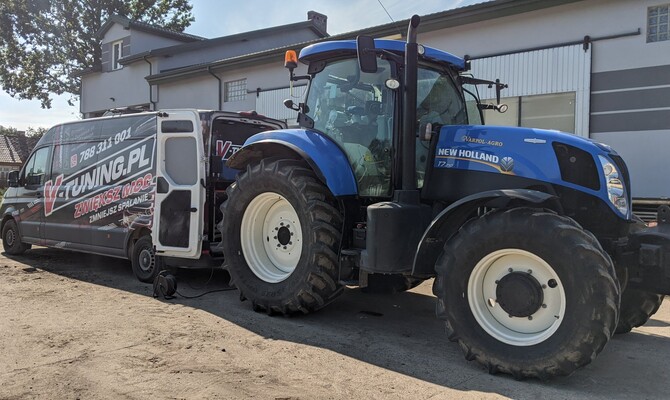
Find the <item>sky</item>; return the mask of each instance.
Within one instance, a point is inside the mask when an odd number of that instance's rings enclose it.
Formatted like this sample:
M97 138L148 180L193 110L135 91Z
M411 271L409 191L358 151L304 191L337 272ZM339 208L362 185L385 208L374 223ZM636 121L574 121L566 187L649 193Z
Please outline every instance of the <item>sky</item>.
M194 21L184 32L208 38L212 38L307 20L307 12L311 10L327 15L328 19L328 33L332 35L392 22L379 1L395 21L406 19L415 14L424 15L482 2L484 0L425 0L419 1L395 0L295 0L291 1L261 0L252 0L233 2L229 0L192 0ZM38 100L18 100L13 98L4 91L0 91L0 125L24 130L39 127L48 128L53 125L79 118L79 103L75 101L74 106L68 106L69 95L54 97L51 109L42 109ZM401 31L406 31L406 27L400 27ZM235 7L222 7L223 4Z

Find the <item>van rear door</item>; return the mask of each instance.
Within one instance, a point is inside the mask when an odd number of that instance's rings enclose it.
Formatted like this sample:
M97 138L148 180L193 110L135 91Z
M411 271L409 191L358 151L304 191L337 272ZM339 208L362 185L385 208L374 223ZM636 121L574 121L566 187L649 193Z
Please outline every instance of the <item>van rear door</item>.
M158 255L188 258L199 258L201 253L204 205L205 197L205 159L199 116L196 111L169 111L158 113L157 139L156 198L153 220L152 239Z

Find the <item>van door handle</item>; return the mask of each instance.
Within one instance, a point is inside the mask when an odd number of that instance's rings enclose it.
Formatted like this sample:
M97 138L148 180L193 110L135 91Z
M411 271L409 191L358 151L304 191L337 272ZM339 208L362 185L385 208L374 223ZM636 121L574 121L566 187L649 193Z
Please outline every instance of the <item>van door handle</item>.
M197 208L196 207L192 207L188 210L192 213L193 213L197 212Z

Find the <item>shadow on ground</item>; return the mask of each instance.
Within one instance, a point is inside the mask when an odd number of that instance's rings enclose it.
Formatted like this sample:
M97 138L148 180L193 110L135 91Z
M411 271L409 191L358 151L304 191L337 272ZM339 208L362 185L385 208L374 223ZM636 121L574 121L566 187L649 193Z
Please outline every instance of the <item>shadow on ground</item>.
M426 286L418 288L420 293L410 292L393 295L371 295L350 288L331 305L315 314L285 318L254 313L249 302L239 302L237 290L214 293L195 299L158 300L200 309L245 328L267 339L288 341L326 349L364 362L428 382L464 391L492 392L515 398L662 398L670 389L665 373L670 365L665 355L670 354L670 337L638 331L614 337L595 362L569 377L540 382L533 380L518 382L507 376L489 376L477 363L465 361L459 347L447 340L442 323L435 318L433 296L426 294L431 291ZM11 257L27 266L25 273L41 270L78 280L151 297L152 286L138 282L133 275L128 261L104 257L36 247L22 256ZM228 275L222 270L178 270L178 292L189 296L226 288ZM647 326L657 330L670 326L666 321L652 319Z

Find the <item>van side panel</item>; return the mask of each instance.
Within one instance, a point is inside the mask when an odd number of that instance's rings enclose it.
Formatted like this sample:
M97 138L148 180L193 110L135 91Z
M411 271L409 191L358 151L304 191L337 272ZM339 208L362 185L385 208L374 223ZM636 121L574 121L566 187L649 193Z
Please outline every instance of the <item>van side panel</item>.
M121 255L126 243L126 239L132 230L140 228L151 228L153 212L156 132L156 115L139 115L77 123L62 126L53 136L53 154L51 179L46 182L44 189L44 212L45 220L44 233L47 245L89 251L102 254Z

